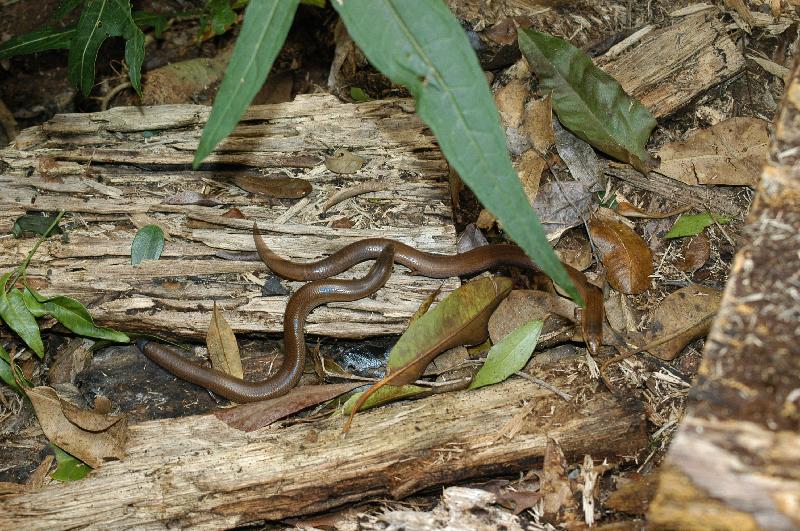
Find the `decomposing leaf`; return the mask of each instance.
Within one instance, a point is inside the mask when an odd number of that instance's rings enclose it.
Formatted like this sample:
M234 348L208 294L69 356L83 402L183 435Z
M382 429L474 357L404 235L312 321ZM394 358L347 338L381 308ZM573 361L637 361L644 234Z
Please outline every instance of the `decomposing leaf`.
M533 208L538 214L547 239L551 241L556 239L568 229L580 225L589 214L589 210L592 200L592 194L583 183L576 181L550 181L540 186Z
M516 329L531 320L539 320L544 322L539 341L540 346L545 347L571 340L574 334L575 313L577 306L570 300L548 292L532 290L512 290L493 313L488 324L489 335L492 343L497 344Z
M0 278L0 316L5 323L20 336L23 340L41 359L44 355L44 349L38 325L34 316L26 306L19 289L14 288L7 292L6 286L13 272L8 272Z
M92 469L90 466L65 451L54 444L50 444L53 450L58 464L56 470L50 475L53 479L64 482L80 480L86 476Z
M627 225L608 214L603 213L602 209L588 221L589 233L601 260L608 273L608 282L615 290L628 294L638 294L649 288L650 284L649 276L653 273L653 259L652 252L644 240Z
M232 408L221 409L214 412L215 416L233 428L247 432L257 430L285 417L317 404L327 401L362 385L362 381L341 384L325 385L311 385L293 388L290 392L282 396L263 401L240 405Z
M129 337L125 334L109 328L99 327L94 324L93 319L86 308L78 301L67 296L44 297L27 285L22 296L25 305L34 316L39 317L46 315L51 315L60 323L75 334L96 339L102 339L118 343L126 343L130 341Z
M678 332L683 331L680 335L663 344L650 348L649 352L655 356L668 361L674 359L689 342L708 333L714 315L718 312L722 294L720 291L699 285L689 285L674 292L667 296L654 311L651 317L646 334L646 339L648 343Z
M552 104L562 124L576 135L607 154L632 165L645 174L652 168L653 162L645 147L651 132L657 124L650 112L635 99L626 94L618 82L597 67L585 53L564 40L529 29L519 29L518 34L519 47L539 79L541 93L552 93Z
M243 378L243 372L238 344L233 331L222 313L218 308L215 301L213 306L212 315L209 325L206 338L206 343L209 355L213 368L220 371L238 378Z
M306 196L312 192L312 185L306 180L298 178L288 177L282 173L276 173L265 176L241 175L234 176L233 181L237 186L249 192L274 198L293 199L298 199Z
M725 185L741 185L755 188L760 177L762 167L766 161L769 138L767 121L752 117L735 117L723 121L708 128L695 131L684 140L667 144L658 151L661 162L658 172L690 185L706 184Z
M475 389L503 381L524 367L534 350L542 329L543 322L539 320L533 320L524 324L508 335L499 343L491 347L484 364L475 376L470 384L468 389Z
M526 99L529 93L529 89L520 81L515 79L499 89L494 95L495 102L499 112L503 126L506 127L517 128L522 124L523 114Z
M564 510L568 511L573 508L575 502L572 498L573 491L567 473L567 462L563 451L557 441L548 436L545 452L540 487L540 492L543 498L543 510L546 517L551 520Z
M671 217L685 212L691 209L691 206L687 206L663 213L655 212L650 212L635 206L626 201L620 201L615 205L614 210L617 214L630 218L640 218L663 219Z
M325 158L325 164L328 170L338 174L354 174L366 164L366 159L352 153L347 150L341 148L334 151L333 155Z
M568 167L570 175L577 181L583 183L589 191L599 191L603 189L601 182L603 175L603 170L599 158L594 150L589 144L566 129L556 120L552 125L555 134L557 151L560 157Z
M157 225L147 225L138 231L134 238L131 247L131 263L134 267L144 260L157 260L161 255L164 245L164 234L161 228Z
M26 214L16 219L11 232L15 238L19 238L27 232L29 232L40 235L44 235L58 216L57 214L44 216L33 214ZM60 234L63 232L60 227L55 226L50 234Z
M532 206L535 203L538 192L543 170L546 168L546 161L538 154L532 148L523 153L514 163L514 167L517 171L519 179L526 194Z
M397 386L389 385L383 386L364 397L366 391L353 394L342 406L342 410L343 414L353 414L357 411L362 411L376 407L395 401L431 392L431 387L423 387L411 384Z
M556 245L554 250L561 261L580 271L587 269L592 264L593 258L591 246L583 232L571 231L561 237Z
M710 257L710 242L705 233L701 233L696 236L687 240L683 245L681 251L682 258L672 264L678 269L685 272L693 272L703 266Z
M163 204L187 205L215 206L219 204L216 200L200 193L195 191L184 191L175 194L165 199Z
M124 447L127 436L127 417L106 415L87 410L83 410L60 400L55 390L49 387L37 387L25 391L31 401L43 431L49 440L93 468L97 468L106 461L124 458Z
M486 277L464 284L450 294L435 307L422 316L402 335L389 354L387 375L364 392L354 405L353 413L359 410L363 403L376 391L386 385L400 386L414 382L423 372L432 359L444 351L459 345L471 345L483 342L488 335L487 324L492 312L511 290L512 284L511 280L503 277Z
M529 102L525 109L524 126L534 150L541 154L546 154L555 142L555 134L553 129L551 96L548 94L543 98Z
M705 212L700 214L688 215L683 215L677 220L673 226L664 236L665 239L675 238L689 236L693 236L699 234L707 227L711 225L715 222L722 225L730 223L730 218L723 216Z

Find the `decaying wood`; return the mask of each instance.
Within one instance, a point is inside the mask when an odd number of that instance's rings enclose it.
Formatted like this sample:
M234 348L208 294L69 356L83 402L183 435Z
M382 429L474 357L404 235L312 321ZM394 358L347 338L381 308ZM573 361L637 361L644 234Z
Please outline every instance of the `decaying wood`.
M342 437L343 418L246 433L229 428L212 415L146 422L131 428L124 461L110 462L79 482L51 485L39 491L0 500L4 526L22 529L101 527L105 529L187 527L225 528L263 520L274 520L321 511L373 496L390 496L400 498L429 487L494 474L514 474L541 464L548 436L556 439L571 459L581 459L584 454L616 461L636 454L648 444L644 416L639 402L622 402L606 391L589 389L583 375L574 379L575 365L567 370L571 375L537 374L581 399L570 403L519 378L472 392L450 393L384 407L357 415L351 433Z
M798 344L800 307L800 272L797 267L800 235L800 64L795 64L776 126L775 139L771 147L771 159L764 170L748 222L748 240L734 260L720 311L709 335L697 383L690 393L688 413L670 447L657 495L650 508L649 521L654 526L672 529L698 526L719 529L797 529L800 525L800 348Z
M655 171L645 175L629 167L610 163L604 170L605 174L622 180L637 188L649 191L682 205L688 205L700 210L707 210L732 216L739 216L744 215L741 205L742 201L736 201L736 195L742 192L741 188L709 185L694 186L683 183L665 176Z
M669 115L712 87L736 75L745 68L745 59L734 43L727 35L724 26L715 14L704 13L680 18L675 24L649 33L635 46L612 58L602 58L597 62L599 66L618 81L628 93L635 97L657 117Z
M127 330L204 337L215 300L236 332L280 332L286 296L261 295L266 268L255 258L239 261L218 258L219 251L255 251L250 228L257 219L268 244L285 257L300 261L319 259L356 240L376 236L394 238L429 252L456 253L446 177L448 169L432 135L417 118L410 99L347 105L328 95L300 96L291 103L251 107L237 128L195 172L190 165L210 108L192 105L117 108L101 113L59 115L39 127L26 130L17 139L16 148L0 149L0 229L8 231L17 217L27 212L67 210L76 220L63 241L52 237L40 247L28 271L28 280L46 294L70 295L86 303L101 324ZM420 303L443 282L410 275L400 266L376 298L322 308L312 314L307 328L310 333L346 337L399 333ZM232 182L235 176L275 173L310 180L313 193L299 201L272 199L243 191ZM138 227L149 222L161 225L169 237L161 260L130 267L130 244ZM337 148L345 148L367 159L367 165L354 175L339 175L327 170L323 160ZM0 239L0 270L8 270L20 263L32 246L35 238L15 239ZM345 200L324 212L323 204L340 189L380 180L383 189ZM206 206L182 203L187 191L202 195ZM333 228L333 222L347 217L353 228ZM247 219L223 216L230 208L237 208ZM444 293L458 285L453 279L444 283ZM369 265L352 272L361 276Z

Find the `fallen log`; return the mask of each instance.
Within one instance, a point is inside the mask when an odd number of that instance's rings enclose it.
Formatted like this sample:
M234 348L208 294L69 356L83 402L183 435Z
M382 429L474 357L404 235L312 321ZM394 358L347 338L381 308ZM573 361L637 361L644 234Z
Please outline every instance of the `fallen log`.
M634 455L647 446L644 414L639 401L623 401L587 382L586 370L574 377L582 362L559 365L560 373L539 370L537 376L580 398L569 402L520 378L476 391L449 393L379 408L358 415L348 436L342 436L342 417L246 433L228 427L212 414L149 422L131 426L124 460L108 463L81 481L47 486L41 490L0 500L5 527L30 529L101 527L105 529L186 527L223 528L314 513L374 496L401 498L427 488L472 478L530 470L541 463L548 436L557 439L570 459L589 454L595 459L617 461Z

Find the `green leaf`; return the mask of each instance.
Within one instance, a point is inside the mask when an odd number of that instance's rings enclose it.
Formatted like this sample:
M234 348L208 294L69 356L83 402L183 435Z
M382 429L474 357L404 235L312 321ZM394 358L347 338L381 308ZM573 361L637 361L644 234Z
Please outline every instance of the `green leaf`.
M159 13L137 11L132 13L132 17L135 23L139 28L144 29L152 27L154 32L155 38L160 39L164 31L170 24L170 17Z
M326 4L326 0L300 0L300 3L310 5L321 8L324 8Z
M73 11L82 4L84 0L62 0L59 4L58 8L55 10L51 16L51 21L54 22L60 21L62 19L67 15Z
M109 328L98 327L94 323L92 317L86 308L77 300L64 296L58 296L50 298L44 297L29 287L26 287L23 297L26 305L33 315L39 316L42 311L52 316L60 323L75 334L86 337L106 340L118 343L127 343L131 340L127 335Z
M132 243L131 250L131 261L132 265L136 266L143 260L155 260L160 257L164 246L164 235L162 229L157 225L147 225L138 231Z
M222 35L236 22L236 14L231 7L229 0L208 0L205 9L206 14L201 18L201 27L205 33L206 28L210 28L212 35Z
M15 288L6 293L6 285L13 272L9 272L0 277L0 316L12 330L14 330L27 345L41 358L44 356L44 348L39 329L34 316L28 309L25 304L19 290Z
M539 320L531 320L516 329L491 348L484 364L475 376L468 389L475 389L503 381L524 367L534 350L542 329L543 321Z
M358 87L351 87L350 92L351 99L357 102L362 102L371 101L370 96L362 89Z
M59 215L50 215L26 214L16 219L11 232L16 238L20 237L26 232L30 232L41 235L44 235ZM56 226L51 232L51 234L55 233L59 234L63 232L60 227Z
M33 387L32 383L27 379L19 368L15 366L17 378L15 379L11 366L11 361L10 356L6 350L0 345L0 379L20 395L24 394L23 390L17 383L17 379L23 383L23 385L29 388Z
M208 121L203 131L193 163L193 167L197 168L205 157L211 152L218 142L231 132L252 99L262 86L280 49L286 38L298 4L298 0L252 0L245 11L244 21L229 64L219 89Z
M423 387L409 384L401 386L391 386L389 385L382 387L376 391L360 406L359 411L361 411L382 405L389 402L406 398L430 391L430 388ZM344 414L350 414L361 396L364 392L359 392L353 394L345 403L342 408Z
M84 96L88 96L92 89L95 75L95 62L99 48L106 39L113 36L123 37L126 41L125 59L128 64L130 81L133 87L141 96L141 67L144 55L144 35L133 20L129 0L88 0L77 25L75 34L70 47L68 67L69 81L81 89Z
M0 59L4 59L18 55L30 54L55 49L66 49L70 47L70 43L75 34L75 28L68 28L64 29L56 28L45 28L20 35L10 39L0 45Z
M673 226L664 237L666 239L697 235L707 227L713 224L715 220L718 224L729 224L730 218L719 215L713 215L708 212L703 213L690 215L681 215L679 219L675 222Z
M441 0L348 0L331 2L342 18L351 36L372 63L393 81L406 86L415 98L418 115L432 130L449 162L486 208L496 216L506 231L555 282L566 289L575 300L581 300L568 275L552 250L512 166L496 107L484 74L461 26Z
M579 137L609 155L631 164L638 170L646 174L652 166L652 159L645 148L651 132L658 123L648 110L635 99L629 96L615 79L598 68L586 54L566 41L529 29L521 29L518 33L519 47L539 79L541 93L552 92L552 105L561 123Z
M51 478L63 482L79 480L85 477L92 469L90 466L55 445L51 443L51 446L55 454L58 465L55 471L51 474Z

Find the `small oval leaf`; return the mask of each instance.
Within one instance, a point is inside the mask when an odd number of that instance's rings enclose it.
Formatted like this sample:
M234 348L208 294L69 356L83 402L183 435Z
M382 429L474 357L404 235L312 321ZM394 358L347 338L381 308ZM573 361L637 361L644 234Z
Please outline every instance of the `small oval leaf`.
M522 325L505 337L502 341L491 348L484 364L475 376L470 384L468 389L474 389L501 382L522 369L532 354L540 335L544 323L540 320L532 320Z
M164 246L164 234L161 228L157 225L147 225L138 231L132 243L131 250L131 263L134 267L144 260L155 260L160 257Z

